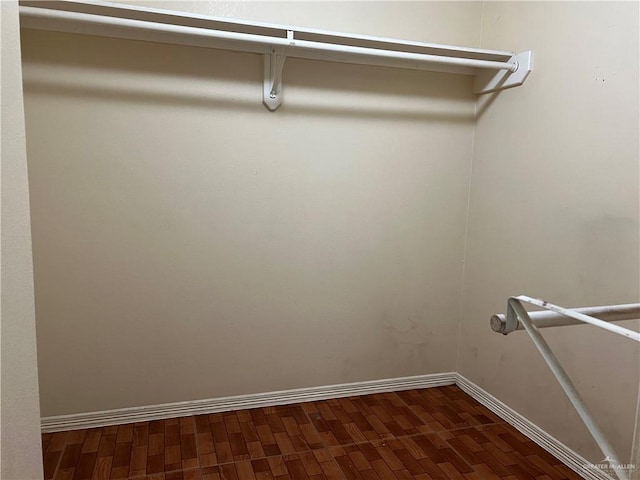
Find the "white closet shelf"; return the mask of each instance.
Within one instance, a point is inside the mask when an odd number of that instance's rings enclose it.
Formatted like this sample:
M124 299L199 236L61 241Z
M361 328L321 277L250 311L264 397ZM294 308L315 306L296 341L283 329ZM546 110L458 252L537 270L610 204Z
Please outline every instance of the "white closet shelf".
M245 21L105 2L68 0L60 1L20 0L20 19L22 28L64 32L136 40L258 53L264 55L263 103L270 110L276 110L282 101L282 77L286 57L442 72L476 76L474 93L482 94L522 85L532 69L532 51L519 53L434 44Z

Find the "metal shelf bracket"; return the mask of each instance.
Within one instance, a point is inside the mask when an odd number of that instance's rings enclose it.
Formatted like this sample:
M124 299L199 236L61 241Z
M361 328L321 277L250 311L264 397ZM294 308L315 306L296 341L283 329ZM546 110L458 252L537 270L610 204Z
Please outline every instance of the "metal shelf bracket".
M479 94L485 94L519 86L523 84L533 68L533 55L532 51L527 51L514 55L509 59L509 63L516 63L517 69L512 72L507 70L491 71L482 71L477 74L474 83L474 93Z
M282 103L282 78L284 66L286 59L287 47L274 48L270 53L264 55L264 71L263 94L263 104L271 111L275 111ZM287 30L287 39L294 45L294 32L291 30Z

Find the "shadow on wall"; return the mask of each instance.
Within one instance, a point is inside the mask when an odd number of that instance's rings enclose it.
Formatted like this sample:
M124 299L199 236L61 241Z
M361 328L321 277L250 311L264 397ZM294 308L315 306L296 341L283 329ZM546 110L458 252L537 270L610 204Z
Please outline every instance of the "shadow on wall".
M476 121L481 119L484 114L489 108L493 103L501 92L493 92L488 94L483 95L478 98L477 106L475 116Z
M262 56L254 54L150 43L27 30L23 30L23 62L25 70L24 86L30 93L94 98L114 102L134 102L211 109L229 109L273 115L262 106ZM453 123L473 123L476 97L471 93L472 77L439 73L296 59L288 59L284 74L284 101L276 115L304 115L324 117L367 118L374 117L379 120L411 120Z

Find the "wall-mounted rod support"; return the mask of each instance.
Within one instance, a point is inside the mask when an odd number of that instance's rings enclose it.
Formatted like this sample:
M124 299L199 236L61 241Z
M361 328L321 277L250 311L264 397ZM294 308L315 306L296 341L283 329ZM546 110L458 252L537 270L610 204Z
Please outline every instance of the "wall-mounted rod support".
M274 74L272 81L272 86L270 90L270 94L272 97L276 95L277 92L280 88L282 81L282 74L284 66L286 59L286 53L285 49L278 49L280 50L274 53L275 57Z
M621 305L586 307L571 309L572 311L586 315L605 322L614 322L628 320L640 319L640 304L625 304ZM540 311L528 312L530 319L537 328L543 328L583 324L584 322L554 311L549 310L545 311ZM491 317L490 323L493 331L506 334L512 332L507 330L507 315L503 314L496 314ZM516 323L515 330L525 330L521 323Z
M282 103L282 76L287 54L287 47L281 48L273 48L271 52L264 55L264 74L263 101L264 105L271 111L275 111ZM292 44L294 39L294 32L288 29L287 34L287 38Z
M281 87L283 70L286 59L286 56L288 47L283 47L277 52L273 52L277 54L275 58L276 62L273 81L272 87L270 91L270 96L275 96L280 88ZM287 38L290 42L290 44L293 44L294 36L294 32L288 29L287 34Z
M282 73L286 57L285 48L272 49L272 52L264 55L264 69L263 92L263 103L268 110L274 111L282 104Z

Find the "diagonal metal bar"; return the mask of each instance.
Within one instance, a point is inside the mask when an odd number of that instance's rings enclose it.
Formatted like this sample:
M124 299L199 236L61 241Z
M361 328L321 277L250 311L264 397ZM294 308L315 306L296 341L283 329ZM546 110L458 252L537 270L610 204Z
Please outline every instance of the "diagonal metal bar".
M521 301L543 308L592 325L631 339L640 342L640 333L593 317L576 311L571 309L564 308L547 302L542 300L522 295L515 298Z

